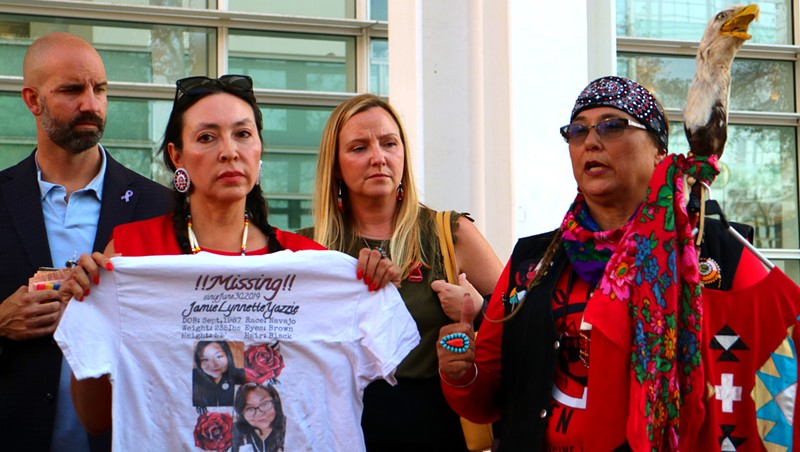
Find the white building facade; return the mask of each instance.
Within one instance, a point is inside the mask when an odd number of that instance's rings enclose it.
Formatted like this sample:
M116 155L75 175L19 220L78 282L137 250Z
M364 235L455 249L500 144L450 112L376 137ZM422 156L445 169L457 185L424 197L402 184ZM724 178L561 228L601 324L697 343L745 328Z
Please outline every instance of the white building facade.
M105 61L110 83L108 124L103 142L124 164L165 184L168 179L157 151L170 108L176 79L192 75L250 74L265 118L265 187L272 224L290 231L311 224L310 203L320 133L331 109L345 98L364 91L386 96L401 113L408 129L422 199L433 208L470 212L503 261L508 258L516 238L557 228L576 191L566 145L556 130L567 122L577 93L593 78L613 74L634 78L654 92L664 105L672 125L671 152L686 152L680 115L694 68L693 54L708 20L732 0L571 0L545 3L528 0L195 0L0 0L0 134L0 168L8 167L29 154L35 145L35 123L18 95L22 87L22 58L28 45L39 36L55 29L79 34L94 44ZM728 147L722 160L724 170L712 188L730 219L755 225L755 244L796 280L800 282L800 220L798 216L798 52L798 0L769 0L759 3L762 13L734 64Z

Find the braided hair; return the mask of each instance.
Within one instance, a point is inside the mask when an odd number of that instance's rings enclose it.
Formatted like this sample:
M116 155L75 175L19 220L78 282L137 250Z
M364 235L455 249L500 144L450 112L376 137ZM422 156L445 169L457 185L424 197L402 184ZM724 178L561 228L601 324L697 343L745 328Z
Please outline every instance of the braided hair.
M547 274L549 270L550 265L554 258L561 244L562 238L562 229L558 228L555 232L550 242L537 266L538 270L534 276L528 283L526 287L527 293L530 294L534 288L538 286ZM511 308L510 312L504 317L500 319L492 319L486 316L485 311L483 314L485 319L490 322L497 323L503 323L512 319L520 311L522 306L527 298L527 296L519 300L515 307Z

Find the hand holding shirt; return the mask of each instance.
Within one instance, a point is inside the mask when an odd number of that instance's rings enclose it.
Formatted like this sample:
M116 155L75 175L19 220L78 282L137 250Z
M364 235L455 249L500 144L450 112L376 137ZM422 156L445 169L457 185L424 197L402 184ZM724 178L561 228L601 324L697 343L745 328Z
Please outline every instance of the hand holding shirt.
M78 379L110 374L113 390L114 447L121 450L133 446L146 450L202 450L194 431L212 413L221 413L216 417L234 423L237 417L232 407L194 407L192 400L192 379L195 343L201 340L227 341L232 347L235 367L244 367L247 381L273 385L280 393L286 421L285 450L365 450L360 425L363 388L377 378L393 382L394 368L419 341L418 329L393 285L372 293L354 277L356 259L335 251L285 251L264 256L232 257L204 254L193 255L113 258L115 271L101 273L101 282L82 303L71 301L55 336ZM280 358L280 368L266 362Z

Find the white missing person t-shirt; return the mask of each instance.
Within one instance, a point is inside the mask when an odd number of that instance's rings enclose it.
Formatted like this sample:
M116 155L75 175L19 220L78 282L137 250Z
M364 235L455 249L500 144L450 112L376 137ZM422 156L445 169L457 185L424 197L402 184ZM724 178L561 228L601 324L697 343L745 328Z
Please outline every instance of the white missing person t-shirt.
M393 285L372 293L356 276L355 259L335 251L284 251L264 256L222 256L205 253L194 255L113 258L114 271L101 271L100 282L81 303L72 299L54 336L78 379L93 378L109 373L113 388L113 447L117 450L207 450L364 451L361 423L363 389L373 380L385 379L393 383L395 367L419 341L418 329ZM236 410L235 398L241 396L244 409Z

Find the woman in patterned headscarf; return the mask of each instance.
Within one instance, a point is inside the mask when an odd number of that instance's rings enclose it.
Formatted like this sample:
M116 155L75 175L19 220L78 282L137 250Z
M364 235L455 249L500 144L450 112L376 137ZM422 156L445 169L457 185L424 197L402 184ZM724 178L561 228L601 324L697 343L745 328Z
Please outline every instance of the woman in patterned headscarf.
M708 181L715 173L714 161L667 154L668 124L661 106L648 90L632 80L611 76L592 81L578 97L568 124L559 130L567 143L578 193L558 230L519 240L490 303L477 348L473 345L467 350L448 347L447 338L471 336L472 330L466 322L442 327L439 349L440 374L448 401L458 413L475 422L492 422L501 418L500 450L645 450L677 447L679 412L681 441L697 433L683 429L697 428L682 408L699 406L703 389L699 366L699 289L696 258L682 192L674 189L684 173Z

